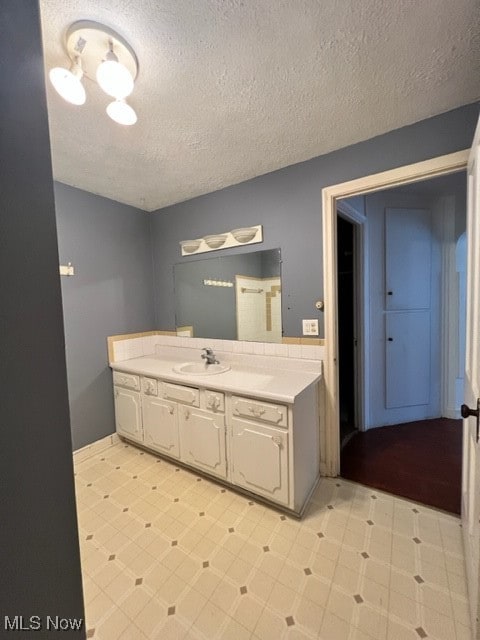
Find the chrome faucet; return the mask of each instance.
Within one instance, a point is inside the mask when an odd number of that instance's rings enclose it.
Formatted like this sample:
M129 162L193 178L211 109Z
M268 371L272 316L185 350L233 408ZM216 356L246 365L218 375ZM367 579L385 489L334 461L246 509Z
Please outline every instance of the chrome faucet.
M215 364L219 364L219 361L217 360L212 348L203 348L201 358L205 360L206 361L206 365Z

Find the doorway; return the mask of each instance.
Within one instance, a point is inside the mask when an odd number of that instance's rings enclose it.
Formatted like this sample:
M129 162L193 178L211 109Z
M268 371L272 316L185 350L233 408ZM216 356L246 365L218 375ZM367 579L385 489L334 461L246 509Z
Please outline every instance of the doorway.
M461 396L458 373L464 369L461 328L464 324L465 310L461 303L461 284L458 269L458 240L465 230L466 196L466 176L463 172L369 194L363 200L365 250L363 270L366 274L363 298L355 296L355 226L339 215L337 219L339 403L340 415L341 475L351 480L456 513L460 512L461 480L461 431L460 410ZM366 407L364 433L357 432L355 421L355 390L363 374L369 381L364 401ZM356 367L357 334L356 323L363 316L368 318L369 330L358 349L368 353L365 370Z
M346 198L365 195L376 191L419 181L464 170L467 165L469 151L465 150L432 159L324 188L322 192L323 208L323 251L325 314L325 416L322 437L322 470L324 475L337 476L340 470L340 441L339 416L338 341L337 302L338 294L336 246L337 202ZM363 328L367 331L364 321Z

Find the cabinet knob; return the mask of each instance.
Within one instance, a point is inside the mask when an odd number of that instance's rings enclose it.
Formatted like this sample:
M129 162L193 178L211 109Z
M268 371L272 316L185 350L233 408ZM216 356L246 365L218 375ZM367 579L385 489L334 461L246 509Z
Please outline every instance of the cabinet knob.
M174 407L169 407L169 412L172 416L174 413Z
M185 419L189 419L190 415L190 412L187 408L184 413Z
M207 407L213 410L215 410L219 408L220 404L220 399L217 397L210 397L207 403Z
M272 436L273 443L280 447L283 445L283 441L281 436Z

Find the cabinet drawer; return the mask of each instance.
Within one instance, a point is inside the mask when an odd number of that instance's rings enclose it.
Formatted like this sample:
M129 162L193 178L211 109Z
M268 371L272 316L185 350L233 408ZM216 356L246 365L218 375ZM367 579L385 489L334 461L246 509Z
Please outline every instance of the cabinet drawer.
M288 408L284 405L279 405L240 397L232 396L232 413L234 417L243 417L255 420L258 420L279 426L288 427Z
M224 394L220 392L205 390L203 394L202 404L202 408L215 412L225 412L225 403Z
M157 380L152 378L148 378L144 377L142 380L142 390L145 395L152 396L157 396L158 391L157 386Z
M138 375L131 374L115 371L114 371L113 375L113 379L114 385L120 386L138 391L140 390L140 379Z
M161 394L164 399L174 400L186 404L197 407L200 407L199 396L199 390L196 388L167 383L162 383L161 388Z

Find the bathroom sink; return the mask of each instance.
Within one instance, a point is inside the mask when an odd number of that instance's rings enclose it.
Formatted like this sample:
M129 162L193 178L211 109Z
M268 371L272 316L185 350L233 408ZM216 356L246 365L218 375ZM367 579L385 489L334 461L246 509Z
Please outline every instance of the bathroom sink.
M223 373L230 370L230 366L221 364L207 364L203 362L186 362L173 367L173 369L176 373L195 375L211 375Z

